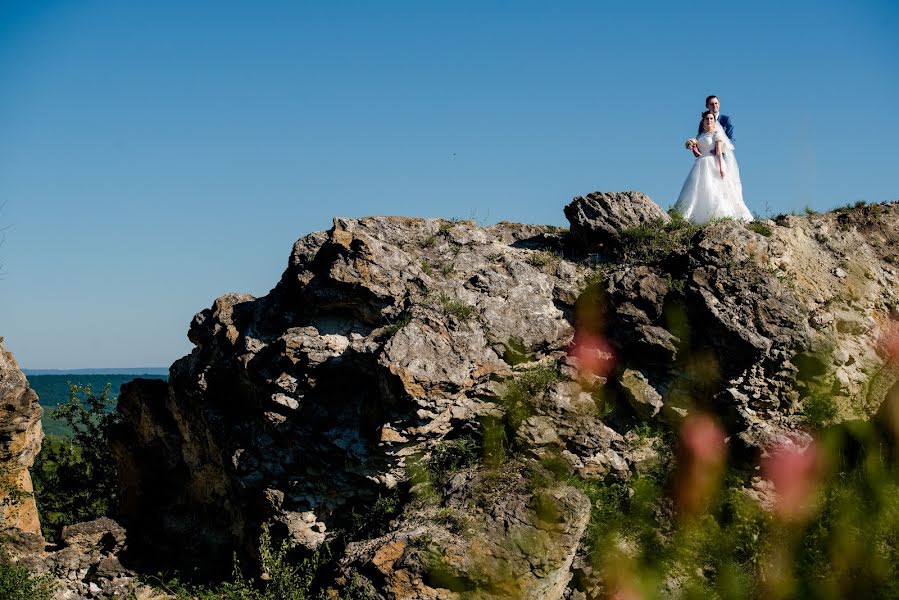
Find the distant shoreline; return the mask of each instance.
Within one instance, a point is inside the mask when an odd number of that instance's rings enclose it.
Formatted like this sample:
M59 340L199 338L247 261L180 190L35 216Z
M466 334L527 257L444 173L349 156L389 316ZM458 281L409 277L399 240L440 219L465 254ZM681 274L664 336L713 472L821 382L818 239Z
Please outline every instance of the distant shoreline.
M23 368L22 371L26 376L33 375L40 375L44 376L49 375L167 375L169 371L168 367L141 367L137 368L94 368L72 369L27 369Z

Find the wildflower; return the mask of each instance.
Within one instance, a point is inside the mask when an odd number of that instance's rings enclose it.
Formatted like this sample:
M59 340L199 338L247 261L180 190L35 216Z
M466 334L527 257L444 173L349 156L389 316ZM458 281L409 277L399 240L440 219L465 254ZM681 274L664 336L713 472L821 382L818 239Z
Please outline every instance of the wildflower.
M886 359L894 365L899 366L899 326L894 323L888 323L884 325L884 330L879 339L879 350L885 355Z
M699 413L688 416L680 429L680 442L678 454L678 465L675 482L674 496L679 513L684 516L695 516L704 511L719 488L727 453L725 434L718 422L710 415Z
M783 522L795 522L803 520L810 515L815 507L818 489L823 473L823 459L816 443L812 441L807 447L801 448L792 443L781 443L768 450L762 462L762 476L773 484L776 494L772 507L774 515Z
M613 371L615 364L615 357L612 347L604 338L594 335L577 333L568 354L576 360L576 365L581 377L588 378L593 376L606 377Z

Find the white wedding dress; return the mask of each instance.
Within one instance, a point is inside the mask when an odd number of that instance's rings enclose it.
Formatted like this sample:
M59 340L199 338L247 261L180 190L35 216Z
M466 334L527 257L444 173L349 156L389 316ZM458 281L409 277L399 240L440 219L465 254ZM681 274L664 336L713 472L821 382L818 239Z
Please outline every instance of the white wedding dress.
M739 169L734 153L734 146L719 127L713 132L704 133L697 138L698 148L701 154L695 161L679 195L675 210L692 223L703 224L715 219L730 218L745 221L752 221L753 217L743 201ZM716 142L723 141L724 179L720 174L717 158L712 152Z

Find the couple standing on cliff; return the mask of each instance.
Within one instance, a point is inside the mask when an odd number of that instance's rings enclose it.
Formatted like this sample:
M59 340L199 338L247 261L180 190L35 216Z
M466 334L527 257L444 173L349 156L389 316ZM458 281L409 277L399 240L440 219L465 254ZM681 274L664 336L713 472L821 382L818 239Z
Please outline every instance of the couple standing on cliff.
M715 219L730 218L749 222L754 219L743 201L739 169L734 153L733 124L731 118L720 113L720 102L716 95L706 97L706 111L702 113L697 138L690 138L685 145L692 151L696 159L679 195L675 210L692 223L702 224Z

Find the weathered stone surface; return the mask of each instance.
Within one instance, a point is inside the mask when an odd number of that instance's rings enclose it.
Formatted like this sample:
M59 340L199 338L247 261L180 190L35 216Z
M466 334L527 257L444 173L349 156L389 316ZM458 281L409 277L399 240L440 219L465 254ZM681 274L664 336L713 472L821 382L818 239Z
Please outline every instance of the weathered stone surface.
M535 359L549 357L554 365L572 340L573 305L589 270L558 255L559 237L549 228L502 223L485 229L468 222L377 217L364 219L335 219L332 230L298 240L281 282L264 298L226 294L192 320L190 336L197 349L173 365L167 389L154 382L136 382L124 388L118 408L127 421L115 446L123 482L123 513L132 535L178 555L203 555L228 566L234 546L253 555L262 522L272 524L274 534L313 549L331 534L349 527L351 514L408 482L408 457L428 454L436 443L464 428L478 430L482 417L498 412L492 382L512 375L511 353ZM610 451L607 439L592 442L594 454Z
M11 352L4 350L0 336L0 529L5 532L14 532L36 536L32 543L41 545L42 539L29 469L40 450L43 434L41 423L42 410L38 402L38 397L30 387Z
M621 233L627 229L658 221L668 223L671 217L647 196L639 192L594 192L584 197L577 197L563 209L570 224L571 235L577 244L589 251L600 251L612 249L621 244Z
M384 597L393 599L508 598L561 599L572 574L570 570L579 543L589 519L590 502L583 494L571 487L559 486L543 490L534 495L527 494L516 488L524 484L514 473L508 473L501 490L495 490L484 502L486 506L471 511L466 501L483 483L478 476L461 478L465 481L449 498L449 508L444 511L453 524L451 528L441 526L434 514L420 513L411 525L380 538L353 544L348 549L342 565L368 588L376 587Z
M26 552L17 552L12 556L17 563L35 573L49 573L53 577L55 585L54 600L73 600L87 598L138 598L144 600L152 600L172 597L141 582L135 571L123 565L120 558L127 553L127 538L125 530L116 522L106 517L95 520L64 527L59 547L46 551L42 548L33 548Z
M625 397L641 418L647 419L656 416L663 406L662 396L649 383L646 377L641 373L633 369L625 369L620 378L620 384L625 393Z
M397 218L335 219L333 229L299 239L278 285L261 299L235 293L221 297L191 323L192 353L172 365L169 382L136 382L123 390L119 408L126 420L115 447L124 485L122 510L132 540L181 562L199 556L228 569L233 549L252 557L262 523L268 523L274 535L310 550L338 537L349 544L336 559L340 576L376 598L591 597L596 575L586 563L573 564L590 510L586 498L565 484L531 485L545 462L587 480L624 479L656 467L670 449L641 422L672 427L693 410L714 412L727 429L734 460L741 460L782 439L806 443L804 406L817 390L829 389L838 403L837 420L871 416L897 384L877 342L899 311L899 211L893 203L868 216L821 215L777 220L767 238L733 221L688 231L682 248L646 263L577 261L585 252L610 256L622 230L668 217L646 197L635 193L581 197L565 209L573 225L569 236L549 228L501 223L486 229L467 222ZM501 468L489 467L490 442L499 430L510 454ZM434 480L420 475L448 447L461 452ZM366 523L387 498L401 505L378 528ZM580 354L578 344L586 338L593 344Z

